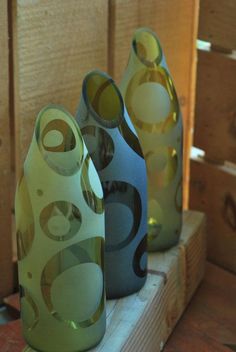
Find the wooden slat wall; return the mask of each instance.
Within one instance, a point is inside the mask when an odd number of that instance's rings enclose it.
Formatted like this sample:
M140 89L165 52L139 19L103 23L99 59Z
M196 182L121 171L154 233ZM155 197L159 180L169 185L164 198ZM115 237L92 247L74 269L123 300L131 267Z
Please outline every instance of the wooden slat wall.
M194 145L199 148L205 150L208 158L216 160L228 160L236 163L236 59L232 56L221 53L199 50L198 55L197 83L196 102L195 128Z
M11 161L10 146L10 136L9 101L9 66L8 57L9 53L8 42L8 10L7 8L8 0L0 0L0 69L1 67L0 76L0 177L1 181L0 192L0 304L3 297L11 292L13 288L13 268L12 261L11 238L11 199L10 195L11 179L11 174L10 165Z
M192 160L191 167L191 182L190 205L191 209L197 209L207 213L208 256L212 262L220 264L225 268L235 272L236 274L236 169L225 166L218 166L199 159L197 160Z
M189 1L187 0L180 0L176 1L168 0L163 1L157 0L110 0L110 21L109 52L110 54L109 67L110 72L118 82L119 82L128 60L131 42L133 34L136 28L142 26L151 27L157 34L160 39L164 49L168 64L172 74L180 100L185 124L185 176L184 180L185 184L185 204L187 203L188 193L188 179L189 157L189 151L192 144L192 132L195 78L196 58L196 43L198 16L198 0Z
M12 1L0 0L1 29L0 34L1 85L0 90L0 109L1 167L0 171L2 183L1 191L1 220L0 255L0 270L3 270L7 281L4 281L4 289L12 288L11 258L11 240L9 235L11 231L10 214L10 149L9 118L8 59L7 38L8 34L7 13L7 3L11 21L9 28L12 41L12 59L11 72L13 72L11 85L14 89L11 96L11 132L15 139L12 152L15 158L16 179L18 178L29 146L36 116L43 106L50 103L57 103L63 105L74 115L81 91L81 85L84 75L90 70L96 68L107 71L109 65L109 72L118 82L128 60L131 38L136 27L143 26L149 26L155 30L161 39L180 98L185 122L185 171L185 184L188 180L188 151L191 144L192 114L193 109L196 59L195 41L197 29L199 0L190 1L186 0L167 1L153 0L142 1L138 0L64 0L18 0ZM5 263L8 257L6 270L1 262Z
M210 0L201 0L200 3L199 33L199 39L210 42L215 45L225 48L232 49L236 49L236 25L235 27L236 19L236 0L226 0L222 1Z
M17 173L19 173L29 145L36 116L43 106L49 103L63 104L74 115L80 96L82 79L87 72L95 68L107 70L108 1L104 0L66 0L39 1L19 0L14 2L13 14L15 82L15 116Z
M211 47L207 50L198 50L198 63L197 74L194 145L205 151L205 158L192 160L191 165L190 200L190 208L205 211L207 216L208 252L208 258L215 263L229 270L236 272L236 165L232 164L236 162L236 85L235 81L236 73L236 57L233 49L236 49L236 0L217 1L211 0L200 0L199 39L210 41Z

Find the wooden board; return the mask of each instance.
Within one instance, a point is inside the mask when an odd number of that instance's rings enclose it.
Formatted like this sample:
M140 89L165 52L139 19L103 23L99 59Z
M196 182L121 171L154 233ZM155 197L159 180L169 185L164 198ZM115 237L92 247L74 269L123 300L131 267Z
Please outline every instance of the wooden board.
M157 352L161 351L188 303L203 277L204 276L206 247L205 240L205 223L203 214L196 212L187 212L184 218L184 225L179 246L175 247L171 250L163 253L149 255L149 269L152 274L162 278L160 284L157 282L154 290L155 294L153 299L150 294L151 288L148 289L148 296L147 304L138 322L133 331L129 336L121 351L128 352L141 352L145 351L152 352ZM106 351L106 349L101 349L101 352ZM113 351L119 351L119 349Z
M103 340L98 347L92 350L94 352L103 352L107 351L112 352L129 351L136 352L143 351L156 352L160 351L199 284L204 274L206 245L205 244L205 227L204 214L197 212L188 212L184 214L184 224L180 244L167 252L152 254L149 255L149 272L146 284L142 290L138 293L122 299L107 301L107 330ZM17 307L18 303L15 297L10 299L10 305ZM32 351L28 347L27 351Z
M208 0L201 0L200 3L199 33L199 39L201 39L222 47L232 49L236 49L236 25L235 27L236 19L236 4L235 0L226 0L222 1Z
M202 283L192 301L167 343L164 352L198 352L202 351L211 352L229 352L236 351L236 299L236 276L212 264L208 263L206 267L206 274Z
M32 136L33 127L37 114L46 104L55 103L64 105L73 115L79 102L81 90L81 85L84 75L89 71L96 68L107 70L107 43L108 21L108 6L107 1L101 0L92 1L76 0L54 0L50 1L44 0L18 0L13 2L14 63L15 71L15 116L16 138L16 152L17 174L21 168Z
M9 67L8 28L8 0L0 0L0 65L1 69L0 78L0 178L1 182L0 191L0 304L3 297L10 294L13 288L13 277L12 254L11 227L11 161L10 138L10 128L9 105Z
M228 160L236 163L236 79L236 57L214 52L199 50L198 55L197 83L196 96L196 105L195 126L194 145L204 150L209 158L215 160Z
M231 352L236 350L236 302L235 298L236 294L236 276L212 264L207 263L206 268L206 272L204 279L193 298L190 304L174 330L162 351L166 352ZM20 352L22 349L14 349L9 352Z
M21 352L25 345L25 343L21 335L21 327L20 320L16 320L5 325L0 325L0 351L3 352Z
M8 312L13 319L19 319L20 317L20 301L18 292L13 294L7 297L3 300L6 307L8 311Z
M200 159L191 160L191 177L190 200L190 208L206 212L207 219L207 230L208 252L208 257L211 261L220 265L225 268L230 270L236 273L236 168L232 168L225 166L219 166L208 163Z
M185 140L184 144L185 150L185 169L184 180L185 186L184 203L187 204L188 194L189 149L192 144L193 110L194 104L195 81L196 59L196 44L198 17L198 9L199 1L178 0L178 1L167 0L163 1L155 0L110 0L109 55L109 67L110 73L119 82L128 60L132 38L136 28L144 26L152 28L157 34L161 41L171 73L175 82L182 109L185 127Z

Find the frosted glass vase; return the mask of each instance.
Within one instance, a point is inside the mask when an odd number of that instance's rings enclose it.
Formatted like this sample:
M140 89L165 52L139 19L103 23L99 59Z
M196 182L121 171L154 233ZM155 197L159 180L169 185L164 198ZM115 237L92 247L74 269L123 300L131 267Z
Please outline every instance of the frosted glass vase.
M183 135L182 118L178 100L172 79L169 72L161 46L155 34L149 28L141 28L136 31L134 35L128 64L121 81L120 88L128 113L135 127L140 140L147 166L148 182L148 248L150 251L165 250L177 244L180 236L182 223L182 169Z
M23 173L17 187L15 204L18 252L18 266L20 290L21 314L24 336L29 346L39 351L50 352L66 352L83 351L97 344L103 337L105 330L104 250L104 235L105 229L103 192L97 173L89 156L78 127L74 119L63 109L53 105L47 107L40 112L36 124L31 144L24 165Z
M82 94L76 118L79 125L89 152L100 177L104 193L105 207L105 236L106 240L105 251L105 264L106 292L108 298L116 298L128 295L137 291L144 285L146 278L147 255L146 251L147 229L147 209L146 168L138 138L127 113L120 92L112 79L106 74L99 71L93 71L86 76L83 83Z

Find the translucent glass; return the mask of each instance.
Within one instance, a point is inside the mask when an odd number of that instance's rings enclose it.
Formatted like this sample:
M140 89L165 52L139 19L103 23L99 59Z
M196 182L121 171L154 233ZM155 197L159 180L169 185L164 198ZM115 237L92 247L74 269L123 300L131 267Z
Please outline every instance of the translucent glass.
M147 230L147 210L146 167L139 141L125 108L122 97L113 80L107 75L99 71L93 71L86 76L83 83L83 90L76 118L79 125L89 152L100 177L104 193L105 207L105 230L106 235L105 258L106 286L107 298L113 298L121 297L136 292L144 285L146 278L147 256L146 250Z
M139 137L147 167L148 179L148 248L150 251L165 250L178 243L182 224L182 167L183 137L182 118L178 100L172 79L169 72L161 46L155 34L149 28L141 28L135 32L133 40L128 64L121 81L120 87L125 103L127 110Z
M105 298L104 275L104 240L105 226L103 192L99 178L87 150L77 124L71 116L61 108L56 106L48 106L39 113L29 151L25 161L22 175L17 187L15 204L18 252L18 265L21 300L21 314L24 337L29 345L37 351L50 352L68 352L83 351L97 344L101 339L105 331Z

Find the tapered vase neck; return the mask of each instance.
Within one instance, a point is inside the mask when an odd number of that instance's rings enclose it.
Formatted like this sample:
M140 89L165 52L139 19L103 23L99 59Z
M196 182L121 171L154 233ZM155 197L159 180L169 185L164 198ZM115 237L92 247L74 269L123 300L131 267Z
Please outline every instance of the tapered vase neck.
M133 60L142 65L149 68L154 68L162 63L163 55L160 43L155 33L150 30L151 29L145 28L139 28L135 33L132 42L130 60Z
M106 128L112 128L119 127L124 119L124 106L123 99L117 87L112 79L106 74L100 71L91 71L85 78L83 83L81 101L80 99L79 110L80 118L84 120L91 117L100 125Z

